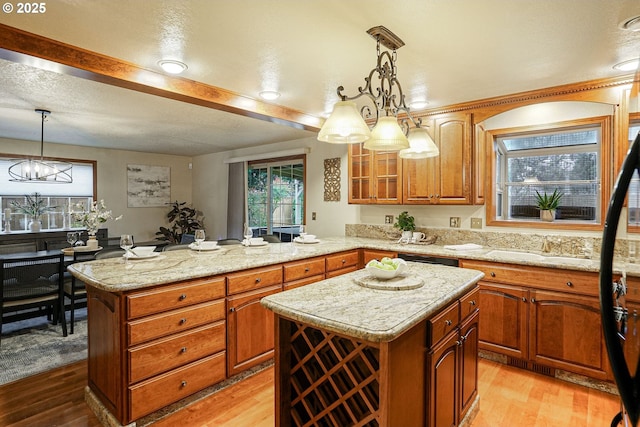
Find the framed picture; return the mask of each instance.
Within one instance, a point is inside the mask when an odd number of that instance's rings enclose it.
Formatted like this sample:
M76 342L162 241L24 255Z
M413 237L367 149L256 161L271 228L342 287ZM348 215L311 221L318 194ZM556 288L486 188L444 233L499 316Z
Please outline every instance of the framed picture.
M170 182L170 167L166 166L132 165L127 165L127 193L128 207L163 207L170 203L171 199Z

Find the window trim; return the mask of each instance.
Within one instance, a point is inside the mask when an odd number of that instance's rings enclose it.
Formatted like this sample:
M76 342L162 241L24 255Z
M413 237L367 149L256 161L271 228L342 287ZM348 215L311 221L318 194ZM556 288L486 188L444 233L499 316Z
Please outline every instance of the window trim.
M489 167L486 172L485 193L486 202L485 206L486 226L525 228L561 229L572 230L603 230L608 202L610 197L612 181L612 154L613 140L611 115L590 118L513 128L488 130L485 142L486 163ZM500 219L496 218L497 201L495 193L496 173L496 140L515 134L538 133L558 129L587 126L600 126L601 130L600 165L601 174L600 211L600 223L587 223L556 221L552 222Z

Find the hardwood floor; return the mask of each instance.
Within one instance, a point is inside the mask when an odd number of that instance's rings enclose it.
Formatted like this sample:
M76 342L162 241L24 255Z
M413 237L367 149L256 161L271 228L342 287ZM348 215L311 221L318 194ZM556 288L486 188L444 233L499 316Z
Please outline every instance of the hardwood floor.
M533 426L547 426L596 427L609 426L613 417L619 410L619 399L615 396L516 368L481 359L479 369L480 412L470 427ZM84 402L84 387L86 383L86 361L78 363L12 383L0 387L0 426L25 427L93 427L101 425ZM154 423L153 427L264 427L274 427L273 369L268 369L220 392L158 422Z

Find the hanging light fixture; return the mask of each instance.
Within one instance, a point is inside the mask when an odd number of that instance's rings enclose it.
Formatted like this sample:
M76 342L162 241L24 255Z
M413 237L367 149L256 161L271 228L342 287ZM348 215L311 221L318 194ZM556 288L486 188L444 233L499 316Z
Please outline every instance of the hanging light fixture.
M411 159L420 159L438 156L440 151L426 129L420 127L420 120L415 128L409 129L408 138L410 146L408 149L404 149L399 152L399 157Z
M72 183L72 164L67 162L59 161L45 160L43 156L44 138L43 139L44 129L44 123L46 118L51 112L47 110L39 109L35 109L36 113L41 114L41 142L40 159L18 159L9 169L10 181L30 183Z
M365 78L366 86L358 88L358 94L350 97L343 94L344 86L339 86L336 91L341 100L335 104L333 111L322 127L318 135L318 140L331 143L364 143L364 148L370 150L401 151L401 158L403 152L410 158L418 158L428 151L430 157L438 154L437 148L430 138L431 145L425 141L411 145L411 139L425 139L419 130L414 137L409 130L409 121L418 129L421 122L413 119L407 106L401 85L397 78L397 49L405 45L402 40L385 27L377 25L366 32L377 41L377 65ZM363 106L359 112L354 101L363 96L368 97L373 106ZM364 119L376 119L371 132ZM429 148L425 149L422 145L414 150L413 145L417 147L425 142ZM374 76L379 83L377 87L373 87ZM407 118L398 119L399 113L404 113ZM381 45L390 50L381 51Z

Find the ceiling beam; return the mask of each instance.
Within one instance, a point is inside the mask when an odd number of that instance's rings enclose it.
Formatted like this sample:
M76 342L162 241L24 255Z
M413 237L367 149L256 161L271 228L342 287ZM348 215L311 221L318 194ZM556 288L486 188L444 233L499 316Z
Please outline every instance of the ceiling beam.
M318 132L324 119L287 107L268 103L224 89L184 78L162 74L124 61L44 37L2 24L0 24L0 58L11 61L94 81L201 106L309 131Z

